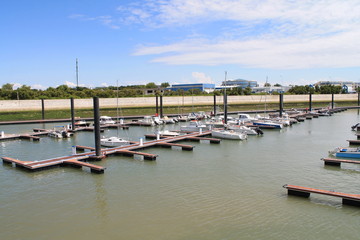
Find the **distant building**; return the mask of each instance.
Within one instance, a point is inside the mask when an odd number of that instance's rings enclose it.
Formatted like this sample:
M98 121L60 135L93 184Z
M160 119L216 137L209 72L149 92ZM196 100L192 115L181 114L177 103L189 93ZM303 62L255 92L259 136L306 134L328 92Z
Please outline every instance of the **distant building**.
M159 88L148 88L143 90L143 94L146 95L155 95L156 93L157 92L161 94L163 94L165 90L165 88L161 87L157 87Z
M256 87L252 88L252 93L262 93L260 92L273 93L275 92L282 93L286 92L292 87L288 86L281 86L277 87L272 86L268 87Z
M258 86L257 81L252 81L241 79L238 79L234 80L229 80L223 81L221 86L222 86L240 87L244 89L248 87L253 88Z
M357 83L350 81L320 81L316 83L313 85L318 86L325 86L327 85L340 86L344 89L349 93L355 93L358 86L359 88L360 84L358 81Z
M175 84L170 87L166 88L166 90L176 91L181 89L182 90L186 91L194 89L199 89L200 91L210 93L208 92L213 92L215 88L215 84L197 83L199 84Z

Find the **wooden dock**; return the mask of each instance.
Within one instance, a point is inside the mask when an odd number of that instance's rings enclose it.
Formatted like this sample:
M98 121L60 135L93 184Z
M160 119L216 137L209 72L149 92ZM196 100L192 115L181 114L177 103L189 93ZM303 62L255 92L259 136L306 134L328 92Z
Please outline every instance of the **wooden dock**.
M25 139L29 140L38 141L40 140L40 136L47 136L48 134L48 132L37 132L35 133L17 134L5 134L4 137L0 137L0 141L12 140Z
M360 164L360 161L356 160L348 160L342 159L326 158L321 158L322 162L323 160L325 165L340 166L342 162L343 163L358 164Z
M350 194L332 191L317 189L299 186L293 185L284 185L283 187L287 189L288 191L288 195L292 195L309 198L310 194L310 193L314 193L331 196L338 197L342 198L342 203L344 204L356 206L360 206L360 194Z
M349 143L349 145L360 145L360 140L347 140Z
M156 160L157 155L148 153L143 153L136 150L158 146L171 148L172 147L179 147L183 150L191 151L194 147L190 145L180 144L173 142L183 141L189 139L194 140L206 136L211 135L211 131L205 131L202 133L197 132L158 140L149 141L141 143L137 142L133 142L129 145L111 148L105 148L101 149L101 156L96 156L96 154L93 147L80 146L76 146L76 150L89 150L91 151L78 154L50 159L35 161L22 161L17 159L6 157L2 157L3 162L7 164L13 164L17 167L20 167L29 170L39 170L56 166L64 166L68 165L76 167L86 167L90 168L91 172L98 173L104 173L105 168L97 165L84 162L85 161L96 160L100 160L110 155L116 155L120 154L126 156L130 156L139 155L144 157L144 160ZM219 143L214 141L213 143Z

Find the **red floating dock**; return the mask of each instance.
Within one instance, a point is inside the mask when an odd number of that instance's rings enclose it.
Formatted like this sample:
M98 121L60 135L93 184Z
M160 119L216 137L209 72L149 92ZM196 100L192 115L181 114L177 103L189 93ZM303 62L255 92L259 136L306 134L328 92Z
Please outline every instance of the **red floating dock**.
M344 204L356 206L360 206L360 194L350 194L332 191L317 189L312 188L293 185L284 185L283 187L287 189L288 191L288 195L293 195L302 197L306 197L306 198L310 196L310 193L314 193L331 196L337 197L341 197L342 199L342 203Z

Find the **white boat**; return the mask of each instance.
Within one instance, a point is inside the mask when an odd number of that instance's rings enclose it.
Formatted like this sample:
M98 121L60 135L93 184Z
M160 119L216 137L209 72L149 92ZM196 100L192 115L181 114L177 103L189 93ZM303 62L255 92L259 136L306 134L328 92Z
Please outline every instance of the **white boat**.
M173 124L177 122L175 119L167 117L168 116L164 116L161 120L162 120L164 124Z
M188 117L189 116L181 115L176 119L181 122L185 122L189 120Z
M155 123L151 116L144 116L144 118L139 120L138 119L138 123L142 124L140 125L149 126L155 126Z
M155 116L154 118L153 116L153 121L155 124L156 125L160 125L164 124L164 121L159 118L160 117Z
M266 127L270 128L281 129L283 128L283 124L281 123L276 122L269 120L254 120L253 123L253 125L261 127Z
M240 125L228 125L227 128L229 130L231 130L242 133L249 135L259 135L264 133L258 128L251 128L246 126Z
M246 114L240 113L239 115L238 113L238 118L235 120L234 118L234 122L235 121L238 123L248 123L253 121L256 120L256 119L252 117L248 114Z
M115 124L115 122L111 117L107 116L101 116L100 119L100 125Z
M104 137L100 139L100 142L101 146L110 147L116 147L121 146L130 145L130 143L129 141L122 138L113 136L114 137Z
M189 125L185 126L181 126L180 129L182 131L196 132L201 130L202 131L209 130L209 126L205 126L207 125L201 123L201 122L193 120L189 122Z
M154 134L159 134L161 136L178 136L181 134L178 132L166 130L162 131L159 131Z
M211 132L212 137L220 138L224 139L239 140L243 140L247 139L247 134L242 133L234 131L235 130L212 130L212 134Z
M80 127L86 127L90 125L91 124L83 120L80 120L75 122L75 126Z
M68 138L72 136L73 134L69 132L68 131L64 126L58 126L54 127L54 129L48 132L48 136L51 137L60 139L64 138Z

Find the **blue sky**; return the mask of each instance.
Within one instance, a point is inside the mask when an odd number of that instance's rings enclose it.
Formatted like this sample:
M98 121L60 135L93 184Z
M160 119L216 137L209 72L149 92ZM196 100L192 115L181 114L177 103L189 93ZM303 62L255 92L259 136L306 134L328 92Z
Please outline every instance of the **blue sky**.
M126 85L169 82L170 84L199 82L220 84L224 79L224 72L227 71L228 79L241 79L255 80L262 84L268 79L271 84L298 85L330 80L360 82L360 1L356 0L210 0L117 0L80 0L44 1L13 0L2 2L0 18L0 30L2 34L0 42L0 85L11 82L17 86L23 84L37 88L55 87L62 84L72 86L76 83L75 62L77 57L79 61L79 84L88 87L115 85L118 79L120 85Z

